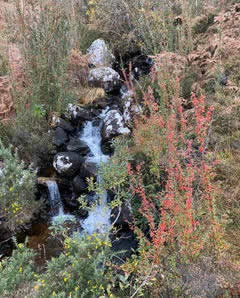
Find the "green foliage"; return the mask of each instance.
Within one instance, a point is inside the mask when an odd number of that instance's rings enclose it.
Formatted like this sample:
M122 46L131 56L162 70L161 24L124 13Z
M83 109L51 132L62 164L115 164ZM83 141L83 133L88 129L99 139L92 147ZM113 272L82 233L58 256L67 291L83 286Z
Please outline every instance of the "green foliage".
M0 277L1 275L0 284L0 293L1 297L8 297L15 291L19 288L26 286L26 283L31 282L35 279L34 276L34 261L33 259L35 255L34 251L27 248L22 244L18 244L16 250L14 250L12 256L9 258L7 258L0 262Z
M1 208L3 211L3 215L5 224L9 229L15 230L18 225L23 225L30 220L33 213L39 205L34 199L35 185L35 178L36 172L30 167L26 168L23 162L19 158L17 152L11 153L12 147L6 148L3 145L0 139L0 159L3 163L3 166L1 170L0 181L0 188Z
M69 80L67 76L68 56L71 43L70 32L70 16L68 10L63 6L61 2L44 0L39 3L30 2L26 11L17 3L17 14L16 19L19 26L19 34L22 44L22 50L25 60L25 67L28 83L28 88L31 92L22 97L17 110L23 112L26 104L33 106L33 112L36 111L35 107L43 104L47 115L54 111L59 111L63 109L71 98Z
M2 140L5 145L12 144L16 148L18 148L18 156L28 164L32 163L35 167L49 164L51 160L50 152L53 148L52 141L52 135L48 131L49 128L45 118L41 119L42 115L41 114L37 115L33 118L33 114L29 111L25 111L24 114L17 115L17 118L8 123L4 124L0 124L0 136ZM37 110L33 113L42 113L42 110Z
M111 283L110 278L106 271L106 265L110 260L110 245L109 241L101 238L95 234L91 236L81 236L76 232L71 238L67 237L64 242L64 252L58 258L54 258L48 263L46 273L43 274L39 280L39 287L38 297L53 297L51 296L66 297L72 294L72 297L98 297L107 293L110 295L108 289Z

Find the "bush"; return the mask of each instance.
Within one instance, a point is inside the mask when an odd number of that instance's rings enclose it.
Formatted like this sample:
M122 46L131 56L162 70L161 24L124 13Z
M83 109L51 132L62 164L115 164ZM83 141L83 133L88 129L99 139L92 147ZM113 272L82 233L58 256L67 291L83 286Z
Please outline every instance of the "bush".
M0 191L2 216L4 221L4 225L14 231L19 226L23 225L29 221L39 205L34 199L35 197L35 178L36 172L30 167L26 168L23 162L19 158L17 152L13 154L11 153L12 147L6 148L3 145L0 139L0 159L3 163L3 167L1 168L0 183Z
M22 244L18 244L17 249L13 251L13 253L11 257L3 260L0 264L0 277L1 275L0 284L0 293L1 297L11 297L9 296L14 293L17 295L14 297L19 297L17 294L18 289L20 289L30 283L34 280L34 259L35 253L33 250L26 248L26 246Z

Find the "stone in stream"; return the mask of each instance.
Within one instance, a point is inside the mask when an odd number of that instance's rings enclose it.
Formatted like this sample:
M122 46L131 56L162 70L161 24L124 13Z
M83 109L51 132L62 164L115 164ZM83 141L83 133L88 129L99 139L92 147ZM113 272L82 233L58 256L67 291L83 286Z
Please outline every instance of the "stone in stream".
M87 185L83 178L79 175L77 176L73 179L73 189L75 194L78 195L79 195L85 191L86 191L88 186Z
M53 144L57 146L57 147L61 147L62 146L67 142L69 138L68 139L68 135L62 128L58 127L57 127L54 133L53 140Z
M89 48L88 47L87 53L89 56L89 64L95 66L93 67L107 66L111 67L112 64L115 59L114 55L110 52L104 40L100 39L98 39L94 41Z
M86 155L90 150L87 144L83 141L78 138L72 138L67 145L67 150L73 152L78 152L82 154L82 155Z
M126 135L130 134L130 130L126 125L123 116L120 111L116 108L113 109L108 111L105 116L103 120L102 135L103 138L105 142L106 141L116 136L121 135Z
M81 177L85 178L86 177L97 177L98 167L98 166L95 162L85 161L82 165L80 171L80 173Z
M69 115L72 122L76 125L78 125L79 122L89 121L91 120L93 116L90 110L78 106L73 104L69 104L68 107L67 112Z
M81 155L74 152L63 152L56 154L54 158L53 165L56 170L59 173L57 174L63 175L68 177L72 177L73 176L79 171L84 160L81 156Z
M70 133L74 131L74 128L70 123L63 119L62 118L58 118L58 120L56 122L56 126L61 128L65 130L65 131Z
M93 87L99 87L103 88L107 92L112 92L120 89L121 85L120 78L120 76L116 71L109 67L100 67L92 69L91 69L89 74L88 81L89 85Z

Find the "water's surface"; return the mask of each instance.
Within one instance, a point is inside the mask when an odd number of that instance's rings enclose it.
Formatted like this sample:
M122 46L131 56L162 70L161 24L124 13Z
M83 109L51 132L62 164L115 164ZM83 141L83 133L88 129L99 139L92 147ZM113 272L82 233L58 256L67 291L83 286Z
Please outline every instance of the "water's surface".
M58 221L63 222L67 220L73 220L75 216L68 214L67 215L64 211L63 205L61 199L60 193L58 187L57 182L53 180L49 180L45 183L47 183L49 194L49 201L51 206L52 220L52 221L56 222Z
M83 228L87 233L91 234L94 232L98 232L103 233L108 232L110 225L110 209L107 204L107 193L105 190L104 193L98 197L96 194L94 200L95 198L96 204L94 208L89 212L89 216L84 220L80 221ZM95 163L98 167L102 163L106 163L109 157L106 155L104 155L101 149L101 139L102 141L101 132L101 126L99 125L95 126L92 121L86 122L81 135L80 138L82 141L86 142L90 149L90 152L87 157L87 161ZM102 177L98 176L97 181L100 185L101 181L101 178ZM104 110L100 117L104 117L105 113Z

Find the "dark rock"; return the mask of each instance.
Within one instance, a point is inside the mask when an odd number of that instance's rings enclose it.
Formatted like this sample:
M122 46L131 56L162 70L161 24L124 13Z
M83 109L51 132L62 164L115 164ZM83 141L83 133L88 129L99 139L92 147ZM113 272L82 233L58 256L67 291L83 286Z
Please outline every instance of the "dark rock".
M61 128L68 132L72 132L74 131L74 127L68 122L65 120L61 118L60 117L57 121L56 125Z
M117 252L117 257L115 258L114 259L115 262L120 263L124 263L124 261L132 255L133 251L137 249L138 245L138 241L137 241L136 237L133 232L129 230L118 235L111 236L112 244L112 250L116 252Z
M106 142L102 142L101 145L101 149L103 153L103 154L107 155L111 155L113 154L113 150L112 143L109 141L104 141Z
M67 110L70 115L71 120L75 125L79 125L79 122L82 122L91 120L93 116L90 110L89 109L85 109L76 105L70 104L68 106L68 110Z
M132 215L130 209L126 204L122 204L120 214L119 216L119 212L120 208L119 207L115 207L111 212L111 218L110 216L111 223L115 222L115 226L116 226L119 228L128 228L130 222L131 225L132 221Z
M90 150L87 144L83 141L78 138L72 138L69 142L67 146L67 150L73 152L79 152L83 155L86 155Z
M58 173L59 174L64 176L71 177L75 175L80 169L82 164L83 164L84 160L81 156L81 155L74 152L62 152L55 155L53 165L56 170Z
M80 176L84 178L87 177L95 177L97 176L98 168L97 164L93 162L85 161L82 165L80 171Z
M58 127L57 127L55 131L55 134L53 138L53 144L57 146L58 147L60 147L64 145L68 140L68 135L62 128Z
M82 177L78 175L79 176L76 176L73 180L73 190L75 193L75 194L79 195L83 192L87 190L87 185L86 183Z

